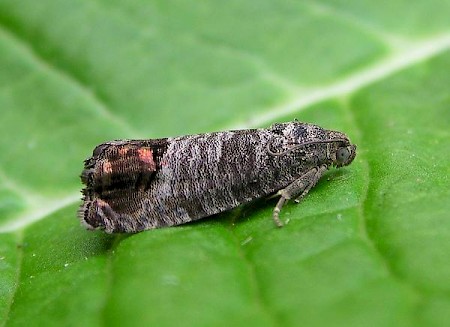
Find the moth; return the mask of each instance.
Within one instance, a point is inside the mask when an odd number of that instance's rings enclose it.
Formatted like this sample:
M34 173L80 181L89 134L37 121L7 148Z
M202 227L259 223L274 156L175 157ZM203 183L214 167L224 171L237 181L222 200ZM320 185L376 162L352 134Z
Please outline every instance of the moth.
M273 220L277 226L283 226L279 214L285 202L292 199L298 202L304 197L330 167L342 167L350 164L356 156L356 147L344 133L324 129L316 125L294 121L274 124L269 128L228 131L148 140L118 140L100 144L94 149L91 157L85 160L81 178L83 185L83 202L79 210L79 219L89 229L102 229L109 233L133 233L145 230L182 224L226 211L259 198L277 195L281 196L273 211Z

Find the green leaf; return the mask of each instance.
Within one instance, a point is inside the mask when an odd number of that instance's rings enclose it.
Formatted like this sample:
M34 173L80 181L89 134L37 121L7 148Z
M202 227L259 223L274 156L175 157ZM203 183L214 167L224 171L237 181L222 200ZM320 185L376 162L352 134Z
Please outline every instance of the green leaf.
M381 2L369 1L188 1L13 1L0 1L0 106L1 110L0 175L0 326L180 326L446 326L450 320L450 200L450 71L450 1ZM329 172L299 205L288 204L280 216L289 223L282 229L275 228L270 215L276 200L259 200L249 205L192 224L129 235L114 236L84 230L77 219L82 161L89 156L94 146L107 140L125 138L154 138L236 128L261 127L295 118L347 133L358 146L357 158L350 166Z

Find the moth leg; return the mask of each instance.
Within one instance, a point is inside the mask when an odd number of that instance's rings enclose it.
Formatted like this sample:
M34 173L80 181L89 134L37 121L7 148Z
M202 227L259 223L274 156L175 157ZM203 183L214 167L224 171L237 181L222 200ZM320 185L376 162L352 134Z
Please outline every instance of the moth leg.
M282 227L284 225L279 218L279 214L284 204L289 200L293 198L296 203L299 203L304 196L309 192L312 187L314 187L323 174L327 169L326 165L313 168L304 174L285 188L279 191L278 194L281 196L273 211L273 219L275 223L278 227Z
M305 190L299 195L295 197L294 201L298 204L309 191L314 187L325 172L328 169L326 165L324 165L322 166L314 168L317 169L316 173L313 177L313 179Z

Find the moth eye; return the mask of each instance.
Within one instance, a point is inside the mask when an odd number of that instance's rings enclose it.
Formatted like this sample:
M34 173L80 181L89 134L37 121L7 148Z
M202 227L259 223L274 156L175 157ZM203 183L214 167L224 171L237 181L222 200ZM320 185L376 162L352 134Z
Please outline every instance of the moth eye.
M336 153L336 159L339 164L345 163L349 160L350 156L350 152L347 147L342 147L338 149Z

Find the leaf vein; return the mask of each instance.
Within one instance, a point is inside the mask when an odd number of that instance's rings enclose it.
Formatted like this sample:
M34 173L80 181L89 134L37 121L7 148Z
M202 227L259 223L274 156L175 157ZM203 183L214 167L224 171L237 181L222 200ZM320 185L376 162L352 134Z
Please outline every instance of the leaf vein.
M57 79L69 85L79 92L81 96L88 100L91 105L90 108L92 108L99 116L115 125L133 137L139 137L139 133L125 121L123 117L116 115L99 96L91 90L79 79L68 71L56 66L56 65L49 60L38 53L31 43L27 40L22 38L16 33L8 28L0 22L0 38L4 39L14 47L39 70L51 74Z
M17 246L17 276L14 285L14 290L6 309L5 314L5 318L6 318L1 325L2 327L7 326L8 322L10 318L10 314L12 310L19 287L21 278L22 271L23 257L24 257L23 252L23 247L19 246ZM16 233L17 237L16 241L18 245L22 243L24 239L24 236L23 231L20 231Z
M365 87L378 82L400 71L447 51L450 47L450 32L428 39L424 40L396 51L392 53L388 56L362 70L334 83L311 89L307 92L304 90L299 94L278 105L269 108L254 118L244 123L240 122L236 122L226 128L236 129L261 126L266 125L284 116L300 112L311 106L329 99L342 97L355 93Z

